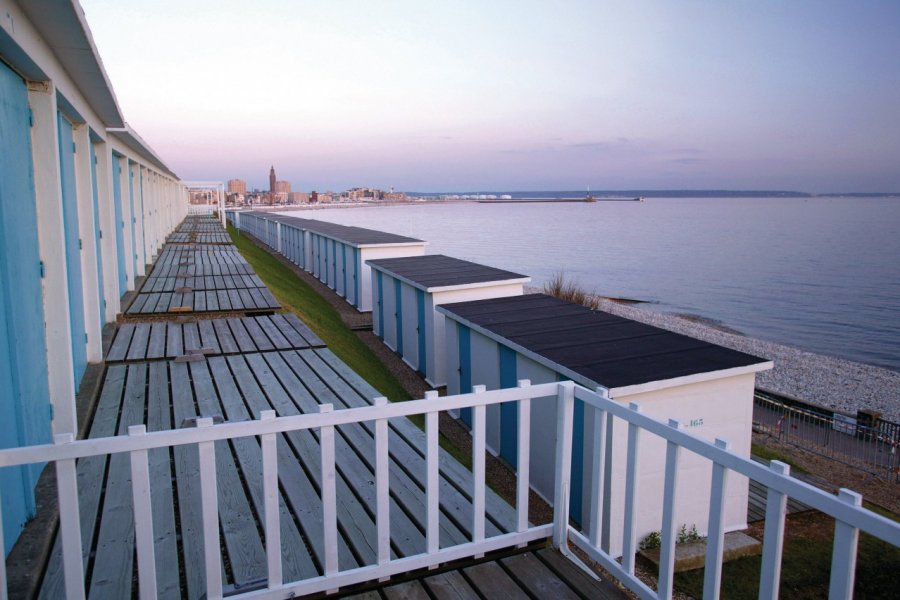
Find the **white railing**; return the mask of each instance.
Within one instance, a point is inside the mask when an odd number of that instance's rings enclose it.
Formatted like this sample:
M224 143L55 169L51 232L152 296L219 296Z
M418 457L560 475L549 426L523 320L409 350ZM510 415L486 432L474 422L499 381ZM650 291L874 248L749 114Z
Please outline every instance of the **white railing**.
M592 451L598 469L592 478L590 509L590 531L586 533L568 527L568 538L591 558L599 563L641 598L670 598L672 593L676 536L675 497L679 476L679 456L684 449L710 460L712 471L712 481L709 492L708 536L704 578L704 598L719 598L725 530L724 523L725 490L728 477L738 473L768 487L759 598L778 598L787 498L794 498L836 519L830 580L830 598L851 598L853 594L858 535L862 531L900 547L900 524L861 507L862 497L853 491L842 489L836 496L789 476L789 465L773 460L768 467L730 452L727 441L717 439L714 444L681 430L677 420L665 423L641 413L637 403L626 406L607 397L602 389L595 393L576 385L574 397L585 403L585 421L592 423L593 443ZM654 591L634 575L634 559L637 548L635 512L638 476L638 451L641 437L648 434L658 436L667 442L658 589ZM613 418L621 419L628 423L624 520L624 546L621 564L603 548L603 487L610 483L601 471L605 462L607 421ZM567 422L558 426L561 432L572 432L572 400L566 397L559 418ZM555 530L554 537L562 545L567 537ZM555 513L561 512L557 503Z
M188 208L187 215L211 215L219 210L219 206L216 204L188 204Z
M198 451L207 598L222 598L223 589L214 441L258 436L262 451L264 511L262 515L267 563L267 587L236 596L244 598L278 598L322 592L548 538L569 557L569 541L597 561L642 598L671 597L675 538L674 502L680 451L687 450L711 460L712 476L704 597L717 598L722 568L724 489L729 472L740 473L769 487L760 598L777 598L787 496L793 497L837 519L831 579L831 597L852 596L858 534L860 530L900 547L900 525L862 508L860 495L844 490L836 497L789 477L787 466L774 461L770 469L730 452L725 442L710 443L679 429L677 422L666 424L642 414L637 405L626 406L568 382L533 385L524 380L515 388L486 392L478 385L473 393L442 397L431 391L421 400L393 404L379 397L372 406L334 411L331 405L320 405L320 413L276 418L273 411L264 411L258 420L214 425L210 418L199 419L196 428L147 432L144 425L130 426L128 436L73 441L71 434L55 436L55 444L0 450L0 467L55 462L60 503L60 528L65 586L68 598L83 598L85 586L75 460L124 452L130 453L132 494L136 518L135 537L140 597L156 598L156 572L148 450L195 443ZM318 428L321 451L323 522L325 549L323 576L285 583L281 571L278 472L276 456L276 434ZM569 525L568 517L574 405L576 399L584 401L593 431L594 464L604 465L606 421L617 417L629 423L627 460L624 551L621 564L602 547L604 476L592 478L589 531L585 533ZM376 500L377 563L342 571L338 567L338 531L336 507L335 427L366 422L374 423ZM397 559L391 559L388 419L425 415L426 506L425 553ZM439 542L439 481L438 412L472 407L473 468L471 541L441 549ZM485 538L485 447L487 406L514 401L518 404L516 531ZM661 558L658 592L651 589L634 575L638 447L641 437L649 433L667 440ZM528 509L531 401L552 402L555 396L558 408L556 425L554 517L552 524L533 526L528 523ZM0 598L7 598L5 564L0 561Z

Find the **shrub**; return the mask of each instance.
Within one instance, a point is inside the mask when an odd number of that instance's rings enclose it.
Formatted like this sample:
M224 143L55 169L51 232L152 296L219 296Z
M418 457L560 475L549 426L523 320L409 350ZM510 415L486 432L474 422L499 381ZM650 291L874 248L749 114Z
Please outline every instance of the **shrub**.
M593 310L597 310L600 305L600 297L594 292L588 292L575 281L567 280L563 272L558 272L543 286L543 291L548 295L567 301L585 306Z

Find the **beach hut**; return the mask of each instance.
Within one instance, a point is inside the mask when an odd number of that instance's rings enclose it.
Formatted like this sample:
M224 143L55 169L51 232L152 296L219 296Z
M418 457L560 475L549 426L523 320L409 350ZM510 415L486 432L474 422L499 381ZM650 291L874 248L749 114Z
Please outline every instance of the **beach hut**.
M316 277L361 312L372 311L372 295L371 270L366 261L374 259L423 255L426 242L416 239L385 232L315 220L262 212L242 213L238 221L244 230Z
M488 298L522 295L524 284L530 282L531 277L443 255L423 255L410 257L369 260L368 264L374 272L375 283L372 287L373 331L409 365L423 375L428 383L434 387L446 385L446 361L444 355L444 315L434 309L440 304Z
M442 305L436 309L446 317L445 338L449 394L470 391L473 385L483 384L489 389L512 387L525 378L533 383L570 380L591 389L603 388L618 403L638 403L643 413L665 420L676 418L685 429L705 439L726 439L735 453L747 457L750 453L755 373L773 367L767 360L541 294L519 296ZM640 477L637 513L639 537L660 529L666 445L660 438L644 435L639 450ZM552 498L555 465L552 454L556 432L556 404L552 401L532 402L530 467L532 487L545 498ZM593 441L592 415L586 415L584 404L576 401L571 494L571 516L586 527L591 517L581 508L588 505L592 474L598 471L590 451ZM703 532L707 526L710 473L708 463L694 455L682 456L676 511L678 522ZM606 483L605 519L623 512L627 426L617 418L607 435L606 465L602 465ZM515 467L516 437L516 407L510 403L488 412L487 440L491 449ZM746 478L733 477L728 480L726 519L728 531L746 528L748 485ZM614 552L621 552L623 522L602 523L607 546Z

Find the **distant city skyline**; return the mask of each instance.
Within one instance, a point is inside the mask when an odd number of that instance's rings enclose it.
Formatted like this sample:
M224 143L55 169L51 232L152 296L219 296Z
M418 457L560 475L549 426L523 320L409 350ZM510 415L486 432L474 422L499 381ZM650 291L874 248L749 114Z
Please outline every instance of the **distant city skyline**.
M126 118L178 175L186 179L246 179L249 188L268 189L264 177L273 163L296 190L341 190L356 186L415 191L603 189L773 189L811 192L900 191L900 3L890 0L859 3L805 0L782 3L653 2L628 4L584 0L560 4L510 0L424 4L412 1L313 3L261 0L249 12L245 3L232 1L154 2L82 0L87 19Z

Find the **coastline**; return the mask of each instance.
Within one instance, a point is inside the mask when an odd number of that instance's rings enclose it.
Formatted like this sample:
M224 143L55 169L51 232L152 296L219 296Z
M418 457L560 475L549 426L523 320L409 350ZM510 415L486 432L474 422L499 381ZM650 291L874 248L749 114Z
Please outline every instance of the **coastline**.
M900 373L888 369L821 354L813 353L790 346L748 337L701 317L659 312L640 305L626 304L607 298L599 298L600 310L774 361L774 369L757 374L757 387L854 416L859 409L878 411L887 420L900 422ZM528 291L543 291L540 287Z

